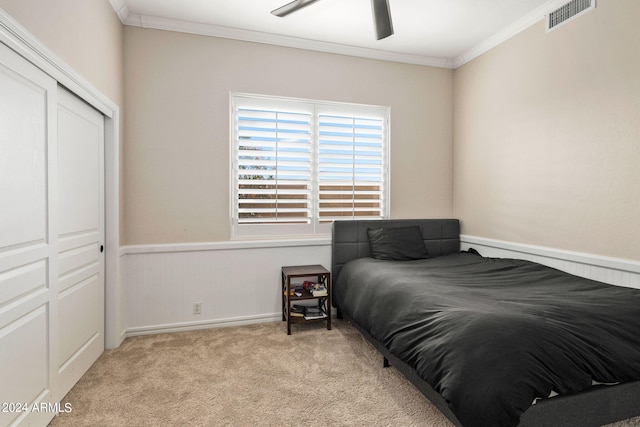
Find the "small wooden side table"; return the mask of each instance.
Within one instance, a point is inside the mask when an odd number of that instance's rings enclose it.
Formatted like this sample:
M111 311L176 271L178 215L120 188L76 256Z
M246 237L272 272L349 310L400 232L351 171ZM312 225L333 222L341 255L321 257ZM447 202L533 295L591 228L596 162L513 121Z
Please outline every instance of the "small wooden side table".
M331 273L321 265L304 265L300 266L286 266L282 267L282 320L287 322L287 334L291 336L291 324L318 321L326 321L327 329L331 331ZM297 289L298 294L294 293L295 284L291 283L291 279L317 277L317 283L324 286L327 292L326 295L316 296L308 289ZM320 310L322 316L307 316L302 313L292 316L292 304L305 300L317 300L317 306Z

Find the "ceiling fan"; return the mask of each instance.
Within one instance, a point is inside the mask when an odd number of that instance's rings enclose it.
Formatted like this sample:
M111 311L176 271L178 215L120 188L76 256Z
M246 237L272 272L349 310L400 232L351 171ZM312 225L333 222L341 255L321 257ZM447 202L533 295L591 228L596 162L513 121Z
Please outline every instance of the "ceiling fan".
M394 34L392 24L388 2L388 0L371 0L372 8L377 39L378 40L382 39ZM271 13L280 17L284 17L294 12L312 4L319 0L295 0L287 4L272 11Z

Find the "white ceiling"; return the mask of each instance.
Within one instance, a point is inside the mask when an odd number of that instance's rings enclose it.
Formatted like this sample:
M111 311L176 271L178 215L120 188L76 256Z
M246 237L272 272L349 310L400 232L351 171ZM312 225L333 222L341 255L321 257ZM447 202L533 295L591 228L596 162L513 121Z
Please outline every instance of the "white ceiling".
M540 20L548 13L566 2L561 0L389 0L395 34L383 40L375 39L370 0L321 0L284 18L273 16L270 11L292 0L109 0L124 24L130 25L171 30L331 52L420 64L448 67L457 67Z

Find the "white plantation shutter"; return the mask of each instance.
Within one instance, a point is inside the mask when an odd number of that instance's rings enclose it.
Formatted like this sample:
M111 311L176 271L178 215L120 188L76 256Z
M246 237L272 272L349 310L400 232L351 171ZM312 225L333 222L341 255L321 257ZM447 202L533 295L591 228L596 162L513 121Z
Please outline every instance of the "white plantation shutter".
M386 174L388 150L387 108L381 107L297 100L249 95L232 95L232 131L233 183L232 234L236 237L249 237L283 235L328 233L333 219L384 218L387 214L387 187Z
M319 218L320 222L329 222L335 219L375 219L384 217L383 201L384 177L384 119L380 117L363 117L321 114L318 118L318 129L319 137L318 146Z
M307 113L239 108L237 116L238 206L238 223L311 223L311 116Z

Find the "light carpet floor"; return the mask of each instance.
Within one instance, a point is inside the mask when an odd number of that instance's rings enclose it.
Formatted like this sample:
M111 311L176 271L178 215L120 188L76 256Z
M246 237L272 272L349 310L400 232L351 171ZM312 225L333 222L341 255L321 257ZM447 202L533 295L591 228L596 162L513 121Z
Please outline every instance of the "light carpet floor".
M105 352L61 402L71 404L72 411L58 416L49 425L54 427L73 426L404 426L448 427L453 425L394 368L383 368L381 355L347 322L336 320L330 332L322 324L292 325L292 336L286 335L286 325L281 322L128 338L118 349ZM640 426L640 418L610 425L618 427Z

